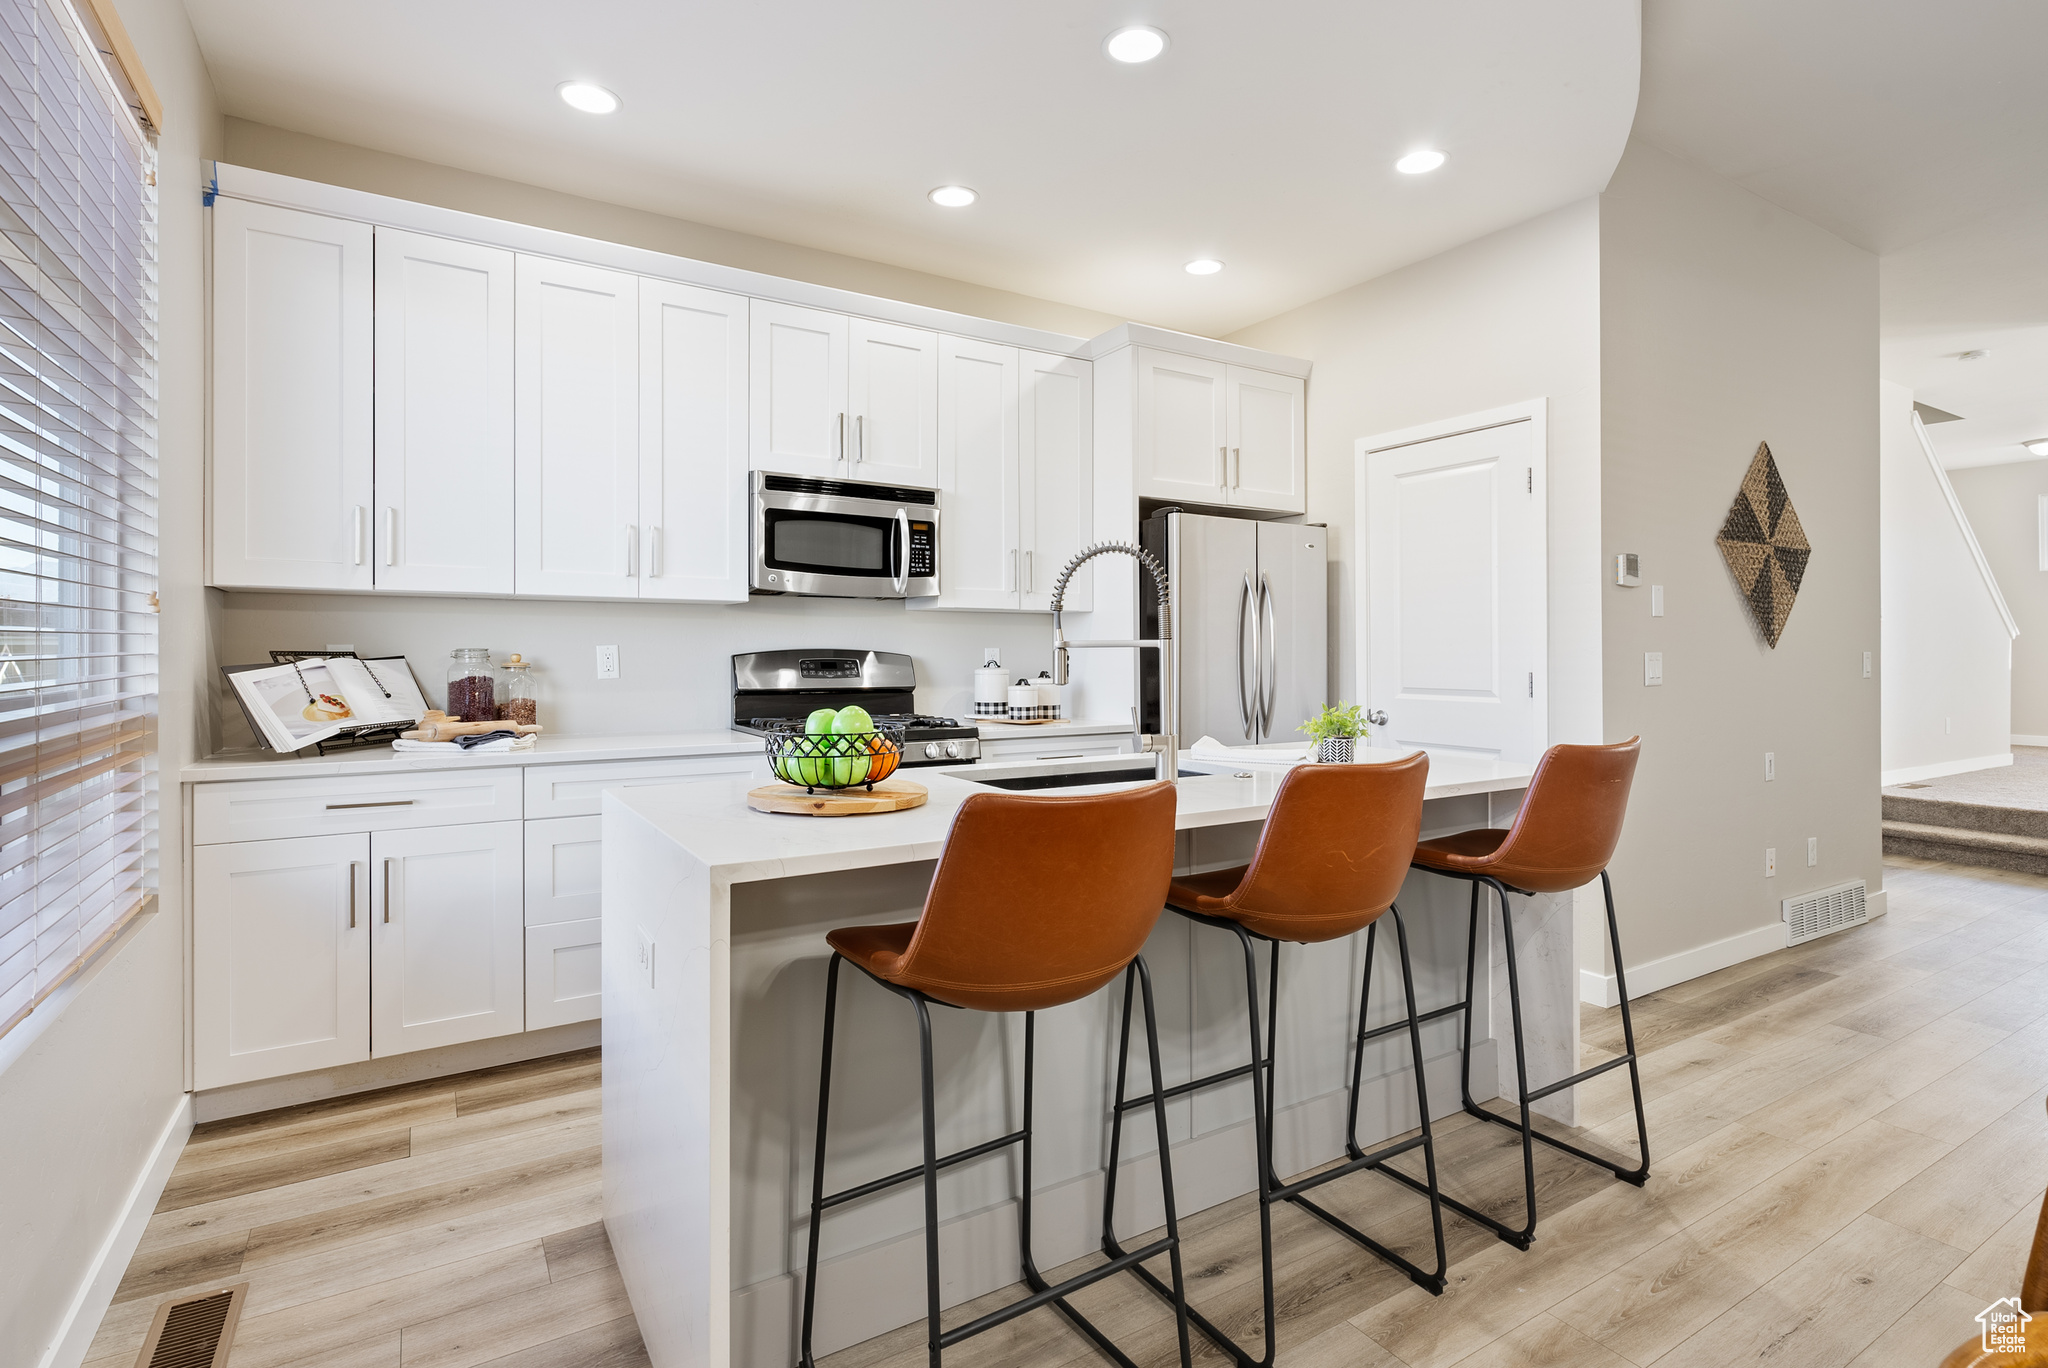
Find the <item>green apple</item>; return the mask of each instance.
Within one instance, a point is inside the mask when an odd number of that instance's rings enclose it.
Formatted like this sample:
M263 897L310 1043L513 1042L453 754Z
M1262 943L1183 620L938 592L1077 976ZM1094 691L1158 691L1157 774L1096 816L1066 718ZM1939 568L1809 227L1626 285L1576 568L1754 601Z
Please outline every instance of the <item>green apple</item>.
M838 757L833 760L834 782L842 786L852 786L866 781L871 768L871 757L868 742L875 730L871 715L857 704L838 710L832 729L841 739L838 744Z

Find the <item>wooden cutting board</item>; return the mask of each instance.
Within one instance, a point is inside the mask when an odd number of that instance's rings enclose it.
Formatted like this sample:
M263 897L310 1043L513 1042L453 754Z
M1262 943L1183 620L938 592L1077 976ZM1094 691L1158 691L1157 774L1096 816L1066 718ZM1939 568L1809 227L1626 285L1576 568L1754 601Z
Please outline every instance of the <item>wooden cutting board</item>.
M801 787L779 782L755 788L747 795L748 806L761 812L827 817L870 814L908 809L924 805L928 799L928 789L913 781L893 777L868 788L810 792Z

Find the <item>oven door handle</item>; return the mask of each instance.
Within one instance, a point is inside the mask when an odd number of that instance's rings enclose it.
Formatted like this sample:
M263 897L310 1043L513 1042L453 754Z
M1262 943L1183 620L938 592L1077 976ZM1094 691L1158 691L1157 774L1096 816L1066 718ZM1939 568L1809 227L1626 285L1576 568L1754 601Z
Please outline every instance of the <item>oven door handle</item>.
M906 594L909 575L910 545L910 526L906 508L899 506L895 512L898 534L898 573L892 573L892 590L898 595Z

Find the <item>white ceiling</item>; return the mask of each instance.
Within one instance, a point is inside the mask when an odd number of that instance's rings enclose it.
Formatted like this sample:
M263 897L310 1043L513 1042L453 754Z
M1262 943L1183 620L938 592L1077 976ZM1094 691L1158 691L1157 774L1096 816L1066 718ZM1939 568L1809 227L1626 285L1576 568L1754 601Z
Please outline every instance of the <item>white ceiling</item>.
M2039 57L2048 46L2048 6L2037 0L1980 0L1936 6L1920 0L1645 0L1643 92L1636 133L1880 255L1881 370L1922 401L1964 418L1929 429L1946 463L1953 466L2031 459L2017 442L2048 434L2048 99L2042 98ZM1958 362L1958 352L1987 350L1979 362Z
M1635 110L1640 46L1636 0L1297 0L1260 6L1232 0L1033 0L1029 3L645 0L358 0L325 6L258 0L186 0L227 113L305 133L1196 332L1221 334L1601 190L1618 159ZM1166 29L1170 48L1145 67L1115 65L1100 50L1109 31L1133 21ZM619 93L624 108L602 119L568 110L554 91L564 79L593 80ZM1430 176L1400 176L1391 162L1417 147L1441 147L1450 163ZM978 188L982 203L962 212L929 206L926 191L954 181ZM1204 255L1227 262L1221 275L1191 278L1182 265Z

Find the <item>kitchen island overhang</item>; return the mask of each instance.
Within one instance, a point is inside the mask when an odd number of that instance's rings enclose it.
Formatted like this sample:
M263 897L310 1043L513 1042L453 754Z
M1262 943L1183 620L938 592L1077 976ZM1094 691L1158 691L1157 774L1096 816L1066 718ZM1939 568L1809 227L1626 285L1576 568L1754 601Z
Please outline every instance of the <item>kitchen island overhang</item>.
M910 811L831 820L752 812L743 797L758 779L728 778L603 796L604 1218L656 1368L729 1364L781 1368L794 1361L794 1319L807 1218L827 931L834 926L915 919L958 805L986 779L1067 764L920 771L931 801ZM1095 1250L1119 987L1039 1016L1040 1081L1035 1244L1041 1267ZM1287 1174L1339 1157L1363 936L1350 949L1282 954L1276 1164ZM914 1022L899 1002L855 977L844 983L828 1183L836 1188L920 1163ZM825 1224L817 1345L823 1353L923 1317L922 1207L912 1188L837 1210ZM1244 1061L1242 965L1235 944L1166 916L1145 951L1160 987L1161 1040L1170 1082ZM1016 1118L1022 1019L943 1013L937 1025L941 1143L951 1149L1009 1131ZM1017 1279L1013 1161L999 1154L947 1171L941 1209L946 1304L955 1305ZM1531 1078L1561 1077L1577 1066L1577 991L1570 895L1517 901L1515 920ZM1172 1129L1177 1191L1184 1216L1253 1190L1250 1090L1225 1086L1175 1100ZM1177 871L1225 868L1247 860L1286 768L1250 765L1229 773L1186 773L1177 786ZM1469 888L1416 873L1403 889L1424 1008L1461 996ZM1434 759L1422 825L1426 836L1510 821L1532 768L1448 755ZM1362 1141L1414 1126L1403 1044L1369 1045L1360 1109ZM1473 1096L1485 1101L1513 1071L1511 1047L1491 1037L1505 976L1496 970L1476 994ZM1458 1109L1458 1022L1445 1018L1424 1028L1434 1114ZM1128 1196L1149 1191L1150 1144L1127 1140ZM1383 1179L1359 1175L1361 1200L1401 1207L1415 1200ZM1133 1233L1157 1222L1157 1211L1127 1199L1119 1228ZM1401 996L1388 981L1375 984L1375 1019ZM1543 1109L1569 1123L1569 1092ZM1183 755L1188 771L1216 767Z

